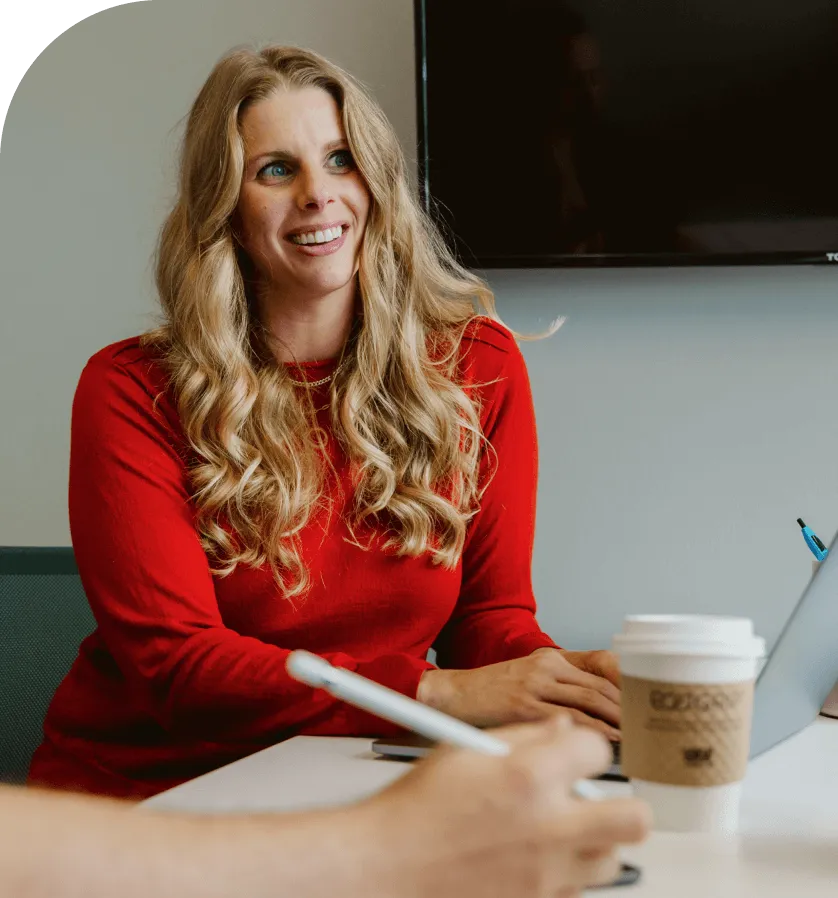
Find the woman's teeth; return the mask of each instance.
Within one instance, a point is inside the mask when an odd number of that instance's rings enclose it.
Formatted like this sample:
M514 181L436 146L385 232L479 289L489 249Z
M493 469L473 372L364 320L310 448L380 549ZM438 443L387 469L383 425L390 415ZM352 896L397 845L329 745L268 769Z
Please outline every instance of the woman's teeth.
M290 238L293 243L304 245L309 244L323 244L328 243L340 237L343 232L342 226L338 226L301 235L295 235Z

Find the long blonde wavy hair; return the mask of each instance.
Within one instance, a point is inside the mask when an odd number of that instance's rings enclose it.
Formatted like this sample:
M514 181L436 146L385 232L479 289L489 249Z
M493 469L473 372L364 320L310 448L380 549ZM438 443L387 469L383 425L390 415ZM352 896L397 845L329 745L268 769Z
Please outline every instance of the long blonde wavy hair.
M334 500L327 490L328 473L309 405L300 401L285 370L265 351L242 252L235 239L233 220L243 176L244 148L239 122L248 104L268 97L278 88L322 87L337 101L351 153L372 197L359 260L360 325L332 384L330 412L333 431L353 467L354 501L345 517L354 540L359 523L383 527L389 537L385 545L408 557L429 553L434 563L454 568L462 552L468 523L477 510L484 484L478 481L483 442L477 402L458 382L458 346L467 324L479 313L498 321L492 293L485 282L459 265L411 190L401 146L383 111L356 79L314 52L294 47L272 46L259 50L235 49L218 62L191 108L181 150L178 196L161 232L157 250L156 281L164 315L162 326L144 336L144 343L158 353L169 373L183 428L197 459L190 471L198 532L215 574L227 575L240 563L254 567L269 564L285 598L305 595L311 578L300 555L299 535L315 511Z

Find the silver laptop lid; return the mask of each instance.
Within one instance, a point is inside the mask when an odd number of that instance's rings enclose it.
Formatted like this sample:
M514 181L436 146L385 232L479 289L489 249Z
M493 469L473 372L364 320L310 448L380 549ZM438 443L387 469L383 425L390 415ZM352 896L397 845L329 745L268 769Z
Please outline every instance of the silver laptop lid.
M838 535L835 536L827 556L808 585L777 640L757 681L750 755L754 758L803 729L816 719L826 699L838 680Z

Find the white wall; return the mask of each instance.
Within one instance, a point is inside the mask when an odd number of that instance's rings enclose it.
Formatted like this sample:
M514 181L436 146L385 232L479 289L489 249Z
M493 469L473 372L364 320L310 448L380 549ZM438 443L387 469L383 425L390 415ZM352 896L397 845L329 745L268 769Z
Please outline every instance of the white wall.
M57 545L69 543L66 503L69 410L75 384L86 359L105 344L147 329L155 310L150 259L156 236L173 195L173 161L182 119L216 60L234 44L275 42L311 46L371 86L407 147L415 146L413 4L388 0L155 0L112 8L76 25L50 46L32 66L15 95L6 122L0 159L0 412L0 544Z
M605 643L626 610L696 610L751 614L769 641L775 638L811 568L794 519L803 515L826 539L838 528L838 424L831 392L838 379L838 302L835 271L821 268L747 269L488 272L503 316L520 331L541 327L558 312L570 315L567 325L550 341L526 345L540 429L542 466L535 569L542 623L568 646ZM83 362L103 344L146 328L154 307L149 256L171 194L172 159L179 121L216 58L234 43L274 40L312 46L371 85L413 158L414 128L412 3L408 0L157 1L112 9L76 26L47 50L28 73L11 107L0 157L0 284L3 298L0 337L0 544L45 545L68 544L65 501L70 400Z

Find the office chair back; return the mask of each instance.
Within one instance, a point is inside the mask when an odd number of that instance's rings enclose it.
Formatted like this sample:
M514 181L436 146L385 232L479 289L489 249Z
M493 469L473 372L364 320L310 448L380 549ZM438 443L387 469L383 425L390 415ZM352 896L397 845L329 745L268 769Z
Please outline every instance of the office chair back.
M76 658L81 641L95 629L95 622L83 591L71 548L0 547L0 782L21 783L25 781L32 753L42 740L43 719L54 692Z

